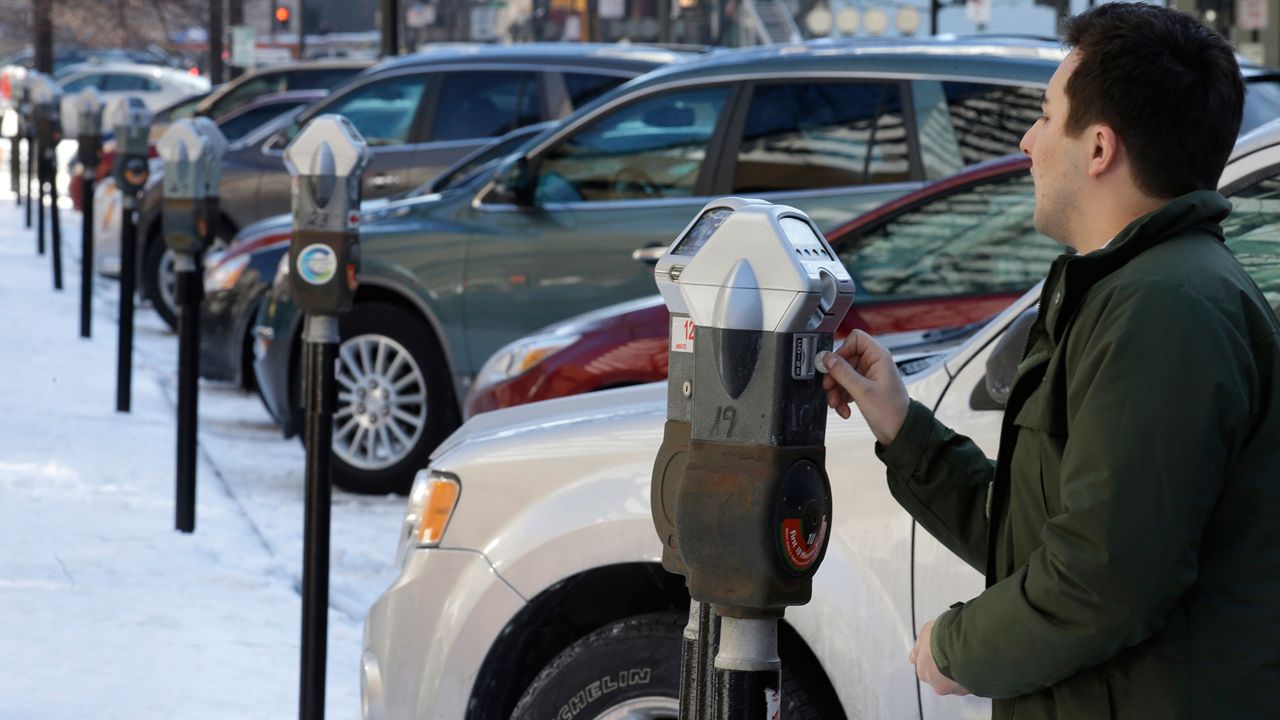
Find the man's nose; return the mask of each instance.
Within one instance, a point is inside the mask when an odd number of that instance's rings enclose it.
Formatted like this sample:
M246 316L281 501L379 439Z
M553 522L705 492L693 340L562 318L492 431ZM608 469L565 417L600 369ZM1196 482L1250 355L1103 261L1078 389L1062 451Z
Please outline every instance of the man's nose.
M1037 127L1033 124L1024 134L1020 142L1019 147L1020 151L1029 157L1030 157L1034 143L1034 134Z

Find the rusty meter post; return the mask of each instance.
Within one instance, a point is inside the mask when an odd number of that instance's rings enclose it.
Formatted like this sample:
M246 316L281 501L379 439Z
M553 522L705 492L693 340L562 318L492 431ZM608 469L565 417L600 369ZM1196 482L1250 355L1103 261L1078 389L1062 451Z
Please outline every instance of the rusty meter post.
M315 118L301 130L284 152L286 166L292 176L293 233L289 253L289 275L293 297L299 308L308 313L333 314L349 310L353 304L359 266L358 224L362 177L369 160L368 145L358 131L342 116L326 114Z

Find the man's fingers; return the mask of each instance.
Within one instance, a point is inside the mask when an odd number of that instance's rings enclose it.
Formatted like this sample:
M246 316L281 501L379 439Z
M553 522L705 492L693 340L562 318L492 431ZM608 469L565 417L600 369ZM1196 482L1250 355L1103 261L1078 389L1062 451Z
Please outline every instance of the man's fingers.
M819 353L817 360L825 364L828 370L828 374L856 401L859 395L869 390L870 384L868 380L856 371L854 367L839 354L830 352Z

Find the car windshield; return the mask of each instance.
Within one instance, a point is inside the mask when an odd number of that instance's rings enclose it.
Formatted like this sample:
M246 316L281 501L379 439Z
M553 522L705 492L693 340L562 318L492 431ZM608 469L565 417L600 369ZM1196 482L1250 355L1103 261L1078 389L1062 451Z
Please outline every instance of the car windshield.
M1272 76L1266 76L1248 83L1240 132L1243 134L1280 116L1280 77Z

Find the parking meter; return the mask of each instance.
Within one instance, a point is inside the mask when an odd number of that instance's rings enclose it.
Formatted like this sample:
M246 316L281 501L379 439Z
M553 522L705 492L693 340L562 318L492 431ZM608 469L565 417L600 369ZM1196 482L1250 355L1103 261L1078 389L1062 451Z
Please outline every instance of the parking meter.
M294 226L289 258L291 287L294 300L301 309L310 313L332 314L350 309L356 288L359 263L358 236L356 230L363 172L368 163L369 153L367 145L357 130L343 116L323 115L311 121L284 151L285 165L293 177L292 190Z
M199 321L202 284L199 274L200 258L207 236L202 226L204 194L208 191L205 175L209 170L215 149L198 126L189 119L180 119L170 125L156 146L164 165L162 223L164 242L173 254L176 285L175 292L178 315L179 353L178 357L177 458L175 505L175 528L182 532L193 533L195 525L197 407L198 401Z
M369 148L360 133L342 116L327 114L311 120L284 150L285 165L292 176L293 233L288 258L289 275L294 302L306 313L303 362L306 411L306 461L307 491L304 546L300 718L324 719L329 557L329 533L331 482L329 462L332 450L333 416L336 403L335 370L339 338L337 315L350 309L356 292L359 255L357 227L363 173L369 161Z
M60 217L57 204L56 173L56 148L62 137L60 110L62 94L61 89L51 77L43 73L31 73L30 88L39 150L37 162L37 183L40 189L38 232L39 251L43 254L44 240L44 197L50 198L49 207L54 289L62 290L62 275Z
M137 267L137 212L139 195L144 188L149 174L149 136L152 114L139 97L125 96L114 99L107 105L104 122L112 128L116 145L112 174L122 195L121 240L120 310L117 380L117 411L129 413L131 402L131 369L133 322L133 300Z
M201 184L197 191L198 229L201 235L203 248L207 251L218 236L220 212L220 182L222 163L228 143L221 130L214 121L206 117L197 117L192 119L196 129L205 140L207 151L200 156L197 174Z
M31 192L31 185L33 180L36 154L35 143L35 129L31 114L32 110L30 96L30 72L22 72L20 79L20 84L17 90L18 96L17 107L20 126L20 133L25 142L26 147L25 160L25 183L23 192L25 193L25 227L30 228L33 200Z
M22 195L20 176L20 145L23 133L21 116L19 106L23 83L24 70L18 66L9 66L0 71L0 92L3 96L5 116L4 121L5 134L10 139L10 148L9 165L11 190L15 193L17 203L21 207Z
M673 519L674 546L662 539L684 574L693 601L712 606L721 623L714 670L685 661L685 675L703 673L701 679L682 678L683 687L715 688L713 710L715 718L769 717L780 701L775 624L788 606L804 604L810 599L813 576L824 556L831 519L831 492L825 469L826 397L814 359L819 351L831 349L833 334L852 301L853 280L814 224L799 210L760 202L718 201L708 204L657 263L654 274L675 321L685 315L692 321L692 378L670 375L668 397L687 397L690 427L682 474L668 470L680 449L665 444L655 464L653 497L661 499L662 520L655 500L655 527L661 535ZM706 712L706 705L681 699L691 718ZM679 421L680 404L669 405L669 420Z
M77 158L82 168L82 239L80 336L87 338L91 336L91 298L93 279L94 237L94 188L101 150L101 132L103 109L102 96L96 88L89 86L82 89L79 93L66 96L62 101L62 114L64 134L78 138Z

